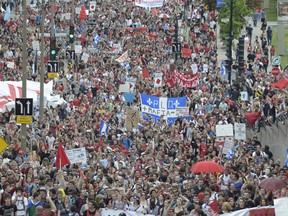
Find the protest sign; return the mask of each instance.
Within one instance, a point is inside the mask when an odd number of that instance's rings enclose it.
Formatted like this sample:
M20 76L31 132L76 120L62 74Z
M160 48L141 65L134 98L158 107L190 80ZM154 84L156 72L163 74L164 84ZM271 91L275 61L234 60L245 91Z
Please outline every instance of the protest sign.
M68 158L69 158L70 163L73 164L78 164L76 163L82 164L86 164L87 162L87 160L86 151L84 147L80 148L77 148L69 150L65 150L66 153Z
M130 130L132 129L136 129L138 128L139 118L139 111L137 110L132 109L128 109L127 112L126 116L125 125L126 129Z
M232 136L232 137L234 136L233 129L233 125L231 124L228 124L224 125L216 125L216 137L221 137Z
M177 109L176 107L176 112L177 116L181 117L184 116L189 116L189 107L178 107Z
M246 140L246 125L243 123L235 123L234 125L235 139L238 140Z

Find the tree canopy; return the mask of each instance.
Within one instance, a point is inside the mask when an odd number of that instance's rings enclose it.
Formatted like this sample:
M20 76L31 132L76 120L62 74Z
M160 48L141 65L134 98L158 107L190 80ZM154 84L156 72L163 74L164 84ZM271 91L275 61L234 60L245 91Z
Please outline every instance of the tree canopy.
M246 3L246 0L233 0L233 28L234 38L238 38L239 35L241 31L241 29L245 24L246 23L245 16L249 15L253 12L248 7ZM230 0L223 0L228 3L227 4L227 5L222 7L220 10L218 17L221 30L221 34L225 37L229 36L229 30L230 24L229 26L230 10ZM228 18L228 23L223 20L227 20Z

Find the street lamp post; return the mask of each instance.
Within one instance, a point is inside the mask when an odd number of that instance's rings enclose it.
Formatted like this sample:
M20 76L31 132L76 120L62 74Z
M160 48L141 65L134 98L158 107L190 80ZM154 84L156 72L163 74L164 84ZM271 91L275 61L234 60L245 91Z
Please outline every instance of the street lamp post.
M230 85L231 83L231 79L232 67L233 61L232 54L232 50L233 34L233 0L230 0L230 12L229 33L229 51L228 56L229 60L228 63L229 61L228 68L228 78Z

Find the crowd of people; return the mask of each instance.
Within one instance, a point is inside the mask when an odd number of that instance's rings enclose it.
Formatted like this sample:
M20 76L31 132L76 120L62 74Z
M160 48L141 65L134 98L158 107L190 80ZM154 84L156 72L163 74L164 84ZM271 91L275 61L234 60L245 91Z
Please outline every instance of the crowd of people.
M34 109L33 122L27 131L27 149L21 148L20 126L13 121L14 110L0 113L0 133L10 145L1 155L0 194L0 215L10 216L58 215L62 216L93 215L101 215L102 208L122 210L127 210L142 214L166 216L171 215L216 215L247 208L262 206L273 206L273 199L288 196L287 188L277 191L265 190L259 187L260 180L274 176L287 180L287 167L274 157L268 146L261 145L257 138L257 134L251 139L234 141L234 153L230 158L221 153L221 145L217 142L215 128L217 124L246 123L244 112L262 112L259 122L270 125L277 121L277 116L287 110L287 93L285 89L274 89L270 85L281 78L272 76L267 67L272 48L267 29L263 29L263 36L248 40L246 47L248 55L244 70L240 74L239 83L229 83L222 74L217 53L217 10L209 11L202 0L188 1L165 1L163 7L155 9L134 6L134 1L122 0L116 2L96 0L96 10L90 8L91 1L75 1L75 9L84 6L90 12L84 20L79 14L74 15L75 42L83 47L76 64L65 57L66 49L72 49L68 36L57 37L57 59L60 63L59 77L54 79L53 94L60 95L67 103L54 107L45 107L44 118L39 122L39 109ZM1 24L0 76L2 81L21 81L22 55L22 1L2 1ZM180 117L171 125L161 118L158 122L140 120L141 127L130 131L125 128L126 111L131 108L141 110L139 92L160 97L186 97L190 120ZM40 40L41 2L32 2L27 5L28 17L28 76L30 80L40 81L40 75L33 70L36 51L32 49L32 41ZM56 169L55 162L59 144L63 146L66 150L85 147L87 155L87 164L71 164ZM188 79L195 76L190 65L197 65L198 86L191 89L166 85L172 65ZM71 1L55 0L55 32L68 32L71 20L63 15L72 12ZM195 163L206 160L217 162L224 167L224 173L193 173L189 170ZM175 37L175 23L180 19L178 39L182 46L192 50L192 56L184 57L179 54L176 62L172 50L172 43ZM119 89L119 85L125 83L130 77L137 81L133 89L135 96L133 102L127 103ZM142 78L142 69L148 69L151 77L157 72L163 72L163 86L154 88L154 78ZM45 32L51 32L51 1L46 2ZM45 37L45 63L49 58L49 38ZM127 50L129 58L121 64L115 60ZM243 91L248 92L249 101L241 101L239 94ZM109 129L105 134L100 133L101 122L105 122ZM3 20L8 7L12 10L9 20ZM16 63L14 68L7 68L7 61ZM89 53L89 59L82 58L83 53ZM236 64L232 67L236 70Z

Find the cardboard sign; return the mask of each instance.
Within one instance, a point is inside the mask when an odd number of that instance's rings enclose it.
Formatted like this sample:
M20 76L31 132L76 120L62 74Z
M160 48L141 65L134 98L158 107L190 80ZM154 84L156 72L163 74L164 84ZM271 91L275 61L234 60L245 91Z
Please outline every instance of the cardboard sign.
M127 129L129 130L136 129L138 128L139 118L140 117L139 112L138 110L130 109L128 109L127 112L125 123L126 130Z

